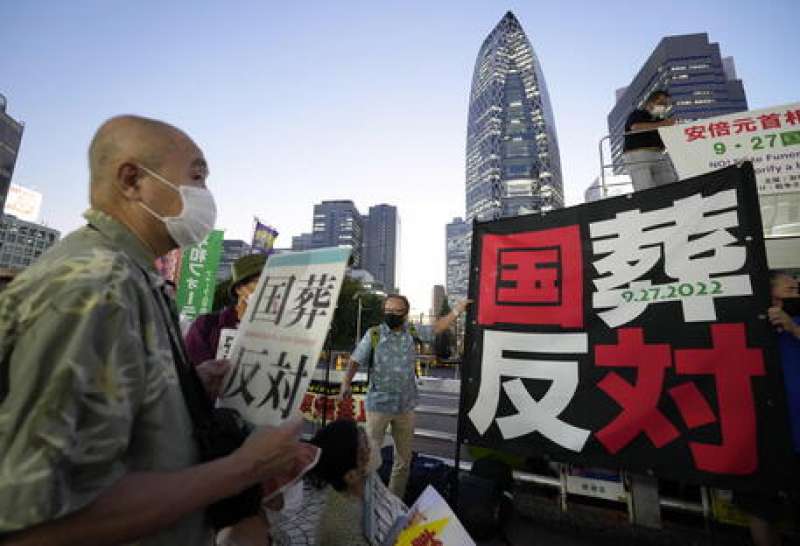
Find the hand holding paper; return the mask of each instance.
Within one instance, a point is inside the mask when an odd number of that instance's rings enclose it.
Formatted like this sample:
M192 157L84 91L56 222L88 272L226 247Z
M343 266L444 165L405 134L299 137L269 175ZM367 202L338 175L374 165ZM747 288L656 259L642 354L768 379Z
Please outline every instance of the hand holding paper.
M253 432L244 443L232 456L236 458L240 468L244 469L252 479L249 483L263 482L290 473L297 464L297 460L302 460L303 446L298 440L302 423L302 419L293 419L278 427L264 427Z

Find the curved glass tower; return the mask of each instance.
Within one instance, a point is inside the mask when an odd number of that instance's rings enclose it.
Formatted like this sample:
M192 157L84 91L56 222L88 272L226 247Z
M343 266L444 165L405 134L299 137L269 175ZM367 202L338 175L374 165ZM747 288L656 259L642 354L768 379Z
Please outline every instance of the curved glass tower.
M559 152L553 114L541 66L517 18L509 11L484 41L477 56L471 88L468 118L466 156L466 220L488 220L563 207L563 192Z

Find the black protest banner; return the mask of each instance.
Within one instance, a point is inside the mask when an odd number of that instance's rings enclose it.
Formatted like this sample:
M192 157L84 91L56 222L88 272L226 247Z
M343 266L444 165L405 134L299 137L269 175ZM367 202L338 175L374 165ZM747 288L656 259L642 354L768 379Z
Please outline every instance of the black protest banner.
M476 224L473 233L470 296L476 302L470 311L459 426L463 442L524 455L549 455L553 460L635 471L722 487L774 487L786 483L792 463L783 380L774 332L765 317L770 300L764 245L752 166L746 164L655 189L560 210Z

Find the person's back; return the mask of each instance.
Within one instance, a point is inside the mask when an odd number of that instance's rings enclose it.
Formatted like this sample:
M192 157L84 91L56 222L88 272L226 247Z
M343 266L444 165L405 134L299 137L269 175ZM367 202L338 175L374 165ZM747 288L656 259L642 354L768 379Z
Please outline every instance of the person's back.
M327 490L325 505L317 528L316 545L321 546L369 546L369 542L365 537L362 524L364 513L363 499L355 497L346 492L340 492L330 486Z

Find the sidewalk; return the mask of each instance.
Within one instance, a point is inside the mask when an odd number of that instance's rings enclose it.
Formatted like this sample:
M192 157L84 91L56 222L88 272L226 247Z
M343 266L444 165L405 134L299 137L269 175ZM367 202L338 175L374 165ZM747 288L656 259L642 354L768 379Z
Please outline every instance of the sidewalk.
M752 546L747 528L711 524L707 529L700 521L697 525L676 524L667 517L663 529L651 529L629 525L626 514L618 510L606 509L572 503L567 514L559 509L556 499L537 495L529 491L520 491L515 495L516 515L507 528L508 543L498 540L479 542L479 546L532 546L547 545L562 546L626 546L630 545L657 546ZM784 537L784 546L800 546L800 537Z

